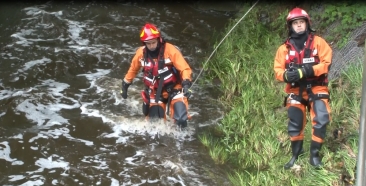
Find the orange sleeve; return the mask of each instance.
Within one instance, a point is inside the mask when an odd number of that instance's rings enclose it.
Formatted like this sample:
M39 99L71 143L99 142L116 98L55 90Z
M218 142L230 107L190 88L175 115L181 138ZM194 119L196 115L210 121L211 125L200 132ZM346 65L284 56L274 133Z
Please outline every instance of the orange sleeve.
M314 41L314 46L316 49L317 50L320 61L320 63L316 65L313 66L314 74L315 76L319 76L323 74L327 74L329 70L329 67L331 63L332 57L332 49L324 39L318 36L315 36Z
M174 45L167 43L166 42L165 54L166 56L164 57L169 57L172 62L173 65L180 73L182 80L188 79L188 80L192 81L191 77L192 71L189 65L185 59L179 49L177 49Z
M140 47L136 52L133 58L130 66L129 69L126 74L124 78L124 82L125 81L128 83L132 83L134 78L135 78L142 66L139 60L143 58L143 47Z
M288 53L288 49L287 49L285 44L284 44L280 46L277 51L276 54L274 61L274 66L275 78L280 81L284 81L283 76L283 75L285 71L285 66L286 56Z

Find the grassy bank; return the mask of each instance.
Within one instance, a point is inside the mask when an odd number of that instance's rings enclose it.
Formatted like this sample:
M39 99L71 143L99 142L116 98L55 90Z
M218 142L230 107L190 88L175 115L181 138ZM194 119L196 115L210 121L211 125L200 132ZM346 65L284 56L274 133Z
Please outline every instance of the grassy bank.
M332 121L327 130L327 136L321 152L323 158L324 168L320 170L314 170L309 163L309 154L311 123L307 122L306 137L304 144L305 154L301 156L292 170L284 170L283 166L291 157L290 141L287 132L287 113L283 106L284 92L283 94L284 83L279 83L274 79L273 66L274 55L278 47L284 42L286 34L285 21L288 12L294 6L293 4L258 4L234 30L218 49L216 54L206 66L206 79L214 79L219 82L218 89L222 92L222 96L219 100L227 110L226 115L214 129L200 135L201 142L207 147L212 158L216 163L230 165L233 171L228 173L233 185L351 185L354 181L358 139L358 122L360 107L362 72L360 62L355 63L346 70L339 78L332 80L330 84L332 115ZM225 33L236 23L237 19L230 22ZM250 8L249 4L239 14L239 18ZM216 40L221 40L222 36Z

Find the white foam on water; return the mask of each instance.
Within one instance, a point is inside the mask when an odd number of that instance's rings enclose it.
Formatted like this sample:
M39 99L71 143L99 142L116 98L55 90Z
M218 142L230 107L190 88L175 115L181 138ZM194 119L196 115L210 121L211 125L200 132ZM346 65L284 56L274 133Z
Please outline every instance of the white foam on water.
M21 161L19 161L16 159L11 158L10 156L11 150L9 145L7 141L3 141L5 142L0 142L0 159L3 159L9 162L13 162L12 163L16 162L17 165L21 164Z
M95 84L96 84L96 80L100 77L104 76L109 73L110 73L111 70L103 69L96 69L97 72L93 73L83 74L79 74L76 76L83 76L87 78L90 82L90 87L86 89L79 89L79 90L84 92L85 91L91 88L96 87ZM97 88L101 91L105 91L106 90L98 86Z
M125 55L133 55L135 54L135 50L131 50L130 48L132 48L132 46L125 44L127 43L122 43L121 46L122 44L121 48L122 47L128 48L132 51L123 50L125 49L121 50L120 50L108 47L107 50L112 51L114 53L116 53L120 55L124 54Z
M55 155L52 155L46 159L45 158L41 158L36 161L35 164L36 165L41 168L37 171L43 171L45 169L50 169L61 168L66 171L70 169L69 164L70 163L61 160L59 160L63 158L61 158L57 155L53 154Z
M152 183L150 184L155 183L157 183L161 180L157 179L153 180L148 179L146 182L148 183Z
M162 163L161 165L166 169L171 170L171 172L174 172L173 176L169 176L168 175L167 180L174 183L181 183L179 184L184 185L184 179L182 178L183 174L185 176L183 177L190 178L185 181L189 180L189 183L192 185L200 185L202 184L202 180L199 179L203 176L196 173L196 168L191 166L187 166L180 162L183 160L172 161L167 159L165 159ZM150 162L153 164L154 164L154 162ZM198 169L197 172L199 172Z
M11 162L11 165L23 165L24 163L25 162L16 159L10 158L11 150L10 145L9 147L8 142L5 141L0 143L0 159L3 159L9 162Z
M91 146L95 144L91 141L81 139L72 137L69 133L70 131L68 128L64 127L60 128L58 128L51 130L43 131L39 131L36 136L33 137L29 139L30 144L31 143L34 142L38 139L42 138L47 139L51 138L56 139L60 137L60 136L64 136L65 137L71 141L79 142L83 143L88 146ZM37 150L39 149L34 149Z
M120 186L119 181L113 178L111 178L111 186Z
M112 120L106 117L101 114L100 115L100 111L96 109L91 109L87 108L88 106L93 105L95 104L93 103L85 103L81 102L81 104L82 104L80 108L81 110L81 114L84 114L88 116L100 117L104 123L114 122Z
M23 134L18 134L16 135L8 138L11 139L23 139Z
M15 33L10 36L19 40L14 43L24 46L31 46L29 45L34 43L25 38L25 37L32 34L35 30L31 29L23 29L19 32Z
M8 99L9 98L13 97L14 92L6 89L2 90L0 90L0 100ZM6 113L6 112L0 114L2 114L2 115Z
M6 99L18 96L21 96L32 91L32 88L31 88L27 90L16 90L18 89L13 90L3 89L5 90L0 90L0 100Z
M48 58L44 57L42 59L32 60L34 61L29 61L24 64L24 68L18 70L18 72L22 72L23 70L23 72L30 69L31 68L37 65L41 65L40 64L44 65L51 62L52 60Z
M68 123L68 120L64 118L57 113L56 114L55 110L60 111L57 109L49 105L40 104L40 103L35 104L34 105L33 100L29 99L25 100L16 107L17 110L23 112L29 120L33 121L39 125L39 126L43 125L47 126L60 125L64 123Z
M149 136L154 138L157 135L168 135L179 140L194 140L192 136L195 132L194 127L190 126L188 121L188 127L181 131L172 121L168 116L166 121L161 120L153 122L149 121L143 116L132 117L128 118L124 116L119 116L113 113L105 113L97 109L87 108L94 105L94 103L82 103L81 109L83 114L90 116L96 117L100 117L104 123L109 123L111 126L114 132L106 135L103 137L109 138L116 137L116 143L126 143L129 137L121 137L121 132L126 132L134 134L143 135L148 134ZM119 101L129 108L129 112L136 112L140 111L141 102L136 100L130 99Z
M21 186L43 186L44 185L44 181L40 180L35 180L37 181L28 181L20 185Z
M131 165L139 165L135 163L134 164L134 160L137 160L140 156L144 156L145 155L143 151L136 151L136 154L134 156L125 158L125 163Z
M12 175L8 176L9 180L7 181L11 182L18 181L23 179L26 178L24 175Z
M26 97L28 97L28 99L17 105L16 109L21 112L25 113L26 117L30 120L35 122L38 125L48 126L67 124L68 120L62 117L59 113L61 109L70 109L79 108L80 106L79 102L73 98L65 97L61 92L70 86L68 84L57 82L53 80L44 80L41 85L37 85L32 89L35 89L34 93L30 91L26 92L18 93ZM48 101L45 105L38 101L40 99L44 97L48 97L53 101ZM72 105L62 103L65 99L72 103ZM49 91L45 92L41 92L37 93L36 91L43 90L45 89ZM37 102L36 104L33 102Z
M58 180L52 180L52 185L57 185L59 183Z
M89 44L89 39L82 39L80 36L81 33L83 32L86 25L84 22L80 22L71 20L67 20L68 24L67 24L69 28L68 30L70 34L70 38L73 40L67 43L69 44L74 44L83 45L85 46Z
M22 29L23 32L19 32L11 35L11 37L18 39L20 41L14 42L17 44L24 46L29 46L30 44L34 44L35 42L48 41L55 41L58 39L38 39L26 38L27 35L32 35L29 33L31 33L36 30L30 29L26 30ZM41 25L46 29L53 27L53 24L38 24ZM44 49L48 49L50 47L44 47ZM15 56L13 59L17 59ZM36 35L36 33L32 34L35 35ZM22 49L17 49L20 50Z
M185 186L184 181L179 175L177 177L179 178L175 178L170 176L167 177L167 180L172 182L176 184L177 183L178 183L183 186Z
M33 16L35 16L40 14L44 11L36 7L27 7L22 10L25 11L26 15Z
M183 130L179 129L176 124L173 123L169 120L165 121L161 120L153 122L149 121L142 116L142 118L126 118L122 116L114 117L113 122L111 122L112 128L114 132L106 137L116 136L124 132L128 132L133 134L144 135L148 134L152 138L159 137L160 135L165 136L170 136L179 140L193 140L192 136L195 132L194 128L189 126ZM119 138L116 141L124 140Z

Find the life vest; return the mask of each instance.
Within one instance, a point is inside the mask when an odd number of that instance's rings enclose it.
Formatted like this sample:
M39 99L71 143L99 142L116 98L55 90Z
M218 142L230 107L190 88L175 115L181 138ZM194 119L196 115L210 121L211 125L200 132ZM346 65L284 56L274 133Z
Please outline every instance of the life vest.
M168 89L174 87L174 86L178 81L177 77L175 74L177 73L173 65L167 65L168 63L172 63L170 59L168 58L164 58L165 43L162 43L157 60L156 61L149 56L146 50L148 49L144 49L143 53L144 58L139 60L143 68L143 81L146 86L152 88L157 89L161 87L164 89Z
M288 54L286 55L285 68L289 71L296 70L305 66L311 66L311 67L320 63L320 59L319 58L317 49L315 48L313 43L314 35L315 34L311 33L308 38L306 42L306 45L303 50L300 51L300 53L296 50L294 45L290 42L289 38L285 43L288 49ZM327 74L323 74L320 76L310 77L305 79L304 84L314 86L324 86L328 84L328 81ZM289 83L288 85L292 87L298 87L301 85L297 82L295 83Z

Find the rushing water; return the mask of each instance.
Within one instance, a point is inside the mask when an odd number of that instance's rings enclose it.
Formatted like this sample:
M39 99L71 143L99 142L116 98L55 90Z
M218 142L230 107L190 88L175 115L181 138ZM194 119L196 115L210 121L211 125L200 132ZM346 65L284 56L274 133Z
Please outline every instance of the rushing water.
M150 124L145 122L141 110L140 91L143 87L138 75L130 89L128 99L122 99L119 94L121 80L126 72L134 52L140 44L139 39L139 31L145 22L157 23L167 41L179 46L194 71L193 77L195 80L205 58L212 52L213 47L208 44L214 31L222 31L228 20L239 7L234 3L217 4L181 3L148 3L143 1L91 2L78 3L74 2L41 1L37 3L0 3L0 42L1 46L0 77L0 185L181 185L228 185L225 170L213 163L209 154L200 143L197 134L208 126L216 124L222 115L221 111L214 101L216 95L208 88L201 88L196 84L193 88L194 93L190 101L190 111L192 118L187 131L179 131L171 122Z

